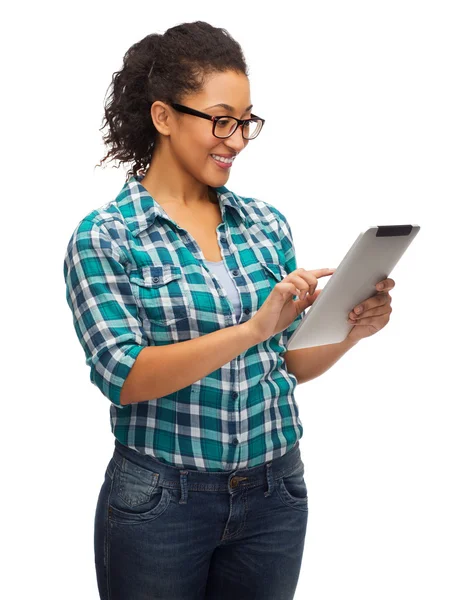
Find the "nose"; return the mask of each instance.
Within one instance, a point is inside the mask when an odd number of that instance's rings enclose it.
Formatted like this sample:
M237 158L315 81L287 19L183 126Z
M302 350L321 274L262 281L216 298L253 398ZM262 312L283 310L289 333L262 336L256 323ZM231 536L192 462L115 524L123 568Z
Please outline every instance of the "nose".
M240 152L244 148L247 146L248 140L244 139L242 133L242 126L238 126L232 135L224 140L227 145L236 153Z

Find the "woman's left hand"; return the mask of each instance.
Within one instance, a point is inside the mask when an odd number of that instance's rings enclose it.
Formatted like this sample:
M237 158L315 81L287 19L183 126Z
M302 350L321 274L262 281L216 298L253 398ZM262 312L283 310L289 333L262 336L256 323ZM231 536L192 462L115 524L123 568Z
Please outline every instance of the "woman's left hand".
M376 288L378 290L377 294L369 298L357 305L349 315L350 321L354 326L346 338L356 343L361 339L371 336L381 330L389 321L392 310L391 305L391 298L389 291L396 285L393 279L388 278L377 283ZM359 306L362 310L359 314L355 312ZM378 287L384 283L384 287L382 290Z

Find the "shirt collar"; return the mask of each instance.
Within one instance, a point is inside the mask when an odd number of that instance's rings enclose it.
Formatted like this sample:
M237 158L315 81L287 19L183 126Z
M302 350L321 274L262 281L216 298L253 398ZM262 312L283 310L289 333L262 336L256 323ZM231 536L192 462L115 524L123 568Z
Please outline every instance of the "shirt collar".
M144 176L137 174L129 178L116 198L116 203L128 227L133 235L137 236L152 225L157 217L162 216L168 220L169 217L162 207L154 199L140 182ZM225 207L227 206L236 211L245 224L255 223L259 223L259 218L248 207L241 198L226 188L226 186L222 186L214 188L217 193L222 216L224 220Z

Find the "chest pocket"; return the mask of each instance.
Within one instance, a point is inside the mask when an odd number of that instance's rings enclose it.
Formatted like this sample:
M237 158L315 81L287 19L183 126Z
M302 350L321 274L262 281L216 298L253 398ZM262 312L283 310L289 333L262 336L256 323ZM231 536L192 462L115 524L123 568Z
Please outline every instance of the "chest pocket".
M278 263L270 262L265 262L263 261L260 263L268 280L270 287L269 292L275 287L275 285L287 276L285 269Z
M184 276L179 266L173 265L150 265L136 269L129 273L129 277L137 305L145 314L148 320L158 325L167 326L172 325L177 322L190 317L192 308L191 296Z
M263 304L277 283L278 283L287 275L284 268L278 262L270 262L260 261L261 272L259 274L260 282L256 284L257 305L256 309L258 310Z

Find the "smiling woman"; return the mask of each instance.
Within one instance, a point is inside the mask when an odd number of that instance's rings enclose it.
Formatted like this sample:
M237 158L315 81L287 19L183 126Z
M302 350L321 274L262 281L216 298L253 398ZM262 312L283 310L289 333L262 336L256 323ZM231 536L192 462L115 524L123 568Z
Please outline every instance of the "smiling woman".
M178 25L166 31L164 35L152 34L132 46L124 58L124 68L114 76L113 95L105 110L106 121L111 131L103 138L110 149L100 164L111 157L122 162L133 162L133 169L128 171L127 179L140 171L145 175L141 182L159 204L172 203L192 206L209 199L211 188L218 188L226 183L233 161L251 140L258 136L264 124L264 119L252 114L248 69L240 46L226 31L203 22Z
M116 442L99 494L94 521L95 562L100 597L118 599L147 597L173 599L292 598L299 578L308 514L308 498L299 446L303 430L293 392L298 381L282 359L287 339L300 322L293 307L268 339L257 336L253 320L273 293L275 307L293 298L294 284L281 282L297 269L291 231L284 215L266 201L239 196L225 186L236 157L261 133L265 120L252 112L248 71L240 45L224 29L199 21L174 26L161 35L152 33L130 47L112 81L113 89L104 111L109 130L103 141L110 147L105 157L132 164L125 183L114 201L90 212L80 221L69 241L64 264L67 298L92 381L110 401L111 428Z

